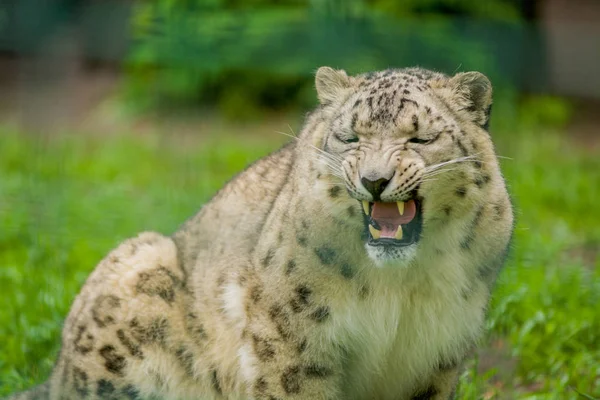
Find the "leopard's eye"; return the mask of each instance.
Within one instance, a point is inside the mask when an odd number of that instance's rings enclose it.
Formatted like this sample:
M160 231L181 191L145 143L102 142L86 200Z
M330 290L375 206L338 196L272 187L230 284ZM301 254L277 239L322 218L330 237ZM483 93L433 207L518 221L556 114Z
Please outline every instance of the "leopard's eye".
M422 139L415 137L412 138L407 141L410 143L422 144L426 144L432 141L432 139Z
M347 144L350 143L357 143L359 140L358 136L354 135L350 136L346 136L336 135L336 138L342 142Z

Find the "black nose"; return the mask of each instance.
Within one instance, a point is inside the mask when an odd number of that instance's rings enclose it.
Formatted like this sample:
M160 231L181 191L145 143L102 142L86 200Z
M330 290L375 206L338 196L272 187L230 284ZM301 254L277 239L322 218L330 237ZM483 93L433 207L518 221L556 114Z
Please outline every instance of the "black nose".
M385 189L390 180L383 178L378 179L374 181L368 179L362 176L361 182L368 192L369 191L373 196L375 201L379 200L379 196Z

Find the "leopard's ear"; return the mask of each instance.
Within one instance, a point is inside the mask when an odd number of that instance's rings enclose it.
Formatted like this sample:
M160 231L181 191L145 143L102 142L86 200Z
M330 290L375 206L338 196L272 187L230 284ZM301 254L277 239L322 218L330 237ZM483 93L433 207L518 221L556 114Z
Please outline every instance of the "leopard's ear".
M464 73L459 73L450 79L450 85L453 91L458 97L463 109L470 114L472 121L486 129L489 123L489 120L492 102L492 86L490 81L484 74L477 72L466 72Z
M340 98L351 86L351 80L344 70L337 70L324 66L317 70L315 78L315 82L318 98L321 104L325 105L333 102Z
M492 102L492 86L490 81L484 74L477 72L466 72L459 73L448 79L441 79L433 81L430 85L441 96L446 99L448 104L465 119L472 121L486 130L488 127Z

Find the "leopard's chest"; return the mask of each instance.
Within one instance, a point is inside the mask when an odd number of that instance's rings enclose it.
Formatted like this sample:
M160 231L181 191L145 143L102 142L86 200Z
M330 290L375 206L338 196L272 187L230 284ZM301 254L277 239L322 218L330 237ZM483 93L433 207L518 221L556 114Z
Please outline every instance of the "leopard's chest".
M345 367L345 381L346 398L353 399L371 398L396 400L410 397L423 381L429 378L444 359L461 359L466 347L476 339L480 332L484 316L483 306L488 299L484 288L478 288L468 297L463 296L451 284L447 286L424 283L420 286L390 287L389 283L373 284L369 297L362 302L357 301L345 309L345 314L340 317L345 330L341 335L347 347L348 355Z

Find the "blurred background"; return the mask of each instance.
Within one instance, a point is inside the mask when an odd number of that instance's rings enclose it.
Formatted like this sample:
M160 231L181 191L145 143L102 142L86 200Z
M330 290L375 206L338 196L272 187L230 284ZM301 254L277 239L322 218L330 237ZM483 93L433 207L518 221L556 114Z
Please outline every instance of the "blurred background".
M459 399L600 399L600 165L600 0L144 0L0 0L0 291L0 396L30 386L47 378L59 348L60 327L74 297L96 263L120 241L145 229L172 232L237 171L289 140L284 134L299 131L304 113L316 104L312 75L321 64L344 69L351 73L418 65L450 74L473 70L484 72L494 83L495 96L491 130L518 215L513 252L499 280L490 309L487 336L461 379Z

